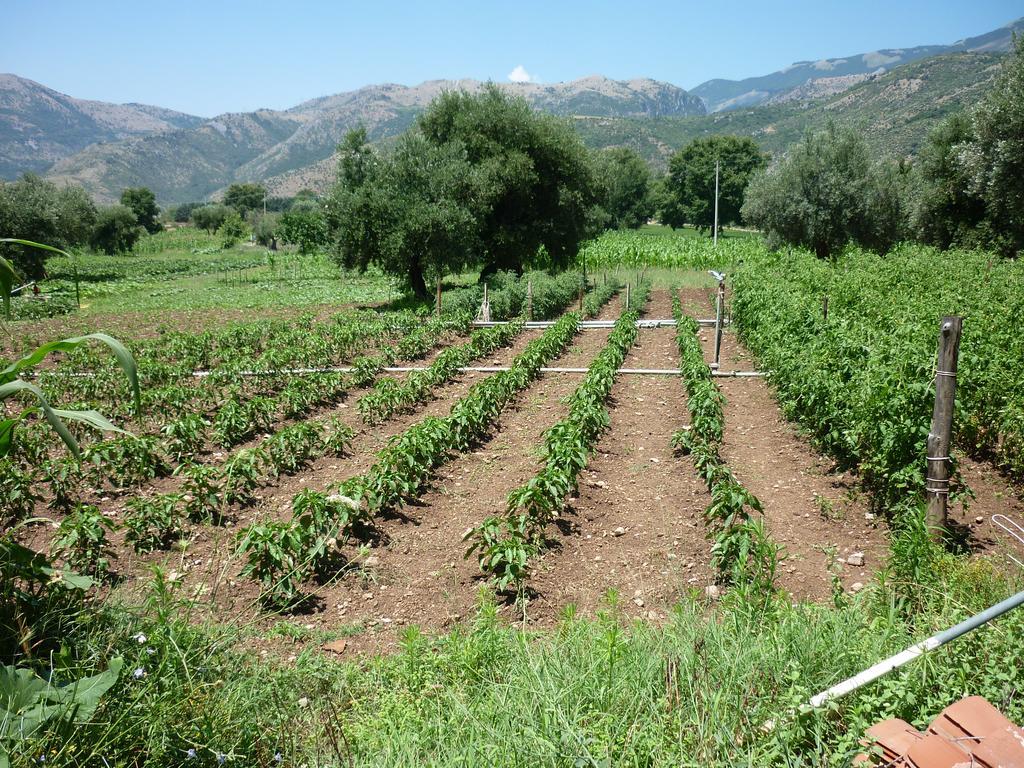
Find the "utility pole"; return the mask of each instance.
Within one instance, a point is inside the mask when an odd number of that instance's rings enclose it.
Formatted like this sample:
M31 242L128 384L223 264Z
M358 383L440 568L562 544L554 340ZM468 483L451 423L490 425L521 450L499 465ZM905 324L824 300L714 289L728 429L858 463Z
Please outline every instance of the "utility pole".
M717 247L718 233L718 217L719 195L719 162L716 158L715 178L714 218L713 243Z

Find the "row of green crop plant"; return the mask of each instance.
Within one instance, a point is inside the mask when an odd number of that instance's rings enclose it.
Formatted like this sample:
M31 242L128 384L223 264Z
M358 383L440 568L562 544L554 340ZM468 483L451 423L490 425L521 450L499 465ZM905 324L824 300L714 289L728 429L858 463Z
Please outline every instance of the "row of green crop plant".
M487 435L500 414L516 394L538 377L541 368L564 350L578 331L579 317L576 313L567 313L515 357L508 370L497 373L472 386L467 394L453 405L449 415L443 418L427 417L390 440L385 448L377 454L375 463L364 473L344 481L338 488L339 503L351 511L352 520L369 520L383 510L402 506L405 500L418 494L435 470L454 453L463 452ZM316 564L308 558L305 547L312 538L321 534L309 531L306 522L294 518L287 531L277 524L259 523L243 531L240 546L247 559L247 571L260 579L265 589L264 598L268 604L277 606L294 604L299 584L313 573ZM296 532L294 526L303 526L303 532Z
M631 270L640 270L646 268L673 268L703 271L710 269L722 270L754 254L765 252L764 245L757 239L751 238L720 243L717 249L705 238L665 237L635 231L617 230L608 232L580 248L576 264L581 267L585 264L588 270L624 268Z
M292 377L277 397L257 395L245 399L235 390L208 420L203 412L188 412L184 401L179 409L187 412L164 424L157 434L125 435L89 442L95 436L72 424L85 446L81 460L63 453L50 430L38 426L21 430L14 454L0 461L0 505L8 510L4 517L12 521L30 516L35 502L42 500L40 486L48 488L51 508L69 511L91 487L96 494L107 488L119 494L173 472L191 474L207 444L231 448L261 433L270 433L263 443L285 442L300 431L317 429L313 421L300 421L273 432L278 418L299 419L315 408L333 403L351 387L364 385L390 363L397 350L410 355L421 355L444 340L449 331L466 327L469 318L462 316L458 322L450 317L415 326L394 349L389 347L380 355L357 359L353 372L310 374ZM235 491L233 479L252 455L243 451L242 458L230 455L223 463L226 479L224 495L229 505L235 495L251 495L252 487L243 492ZM269 464L278 469L276 460L249 461L249 465Z
M679 453L690 456L698 473L708 486L712 499L703 514L712 543L711 558L721 581L727 584L748 586L754 594L766 597L773 593L779 552L768 536L763 521L761 503L735 476L719 453L724 431L724 398L714 381L711 369L706 362L698 335L700 328L696 320L685 315L678 294L673 294L673 314L677 324L677 340L681 361L682 378L686 389L690 424L673 435L672 445Z
M505 324L476 330L467 343L443 350L425 370L410 371L404 381L393 377L384 377L378 380L372 390L358 399L357 406L361 417L367 425L376 425L382 423L398 413L408 412L416 405L428 399L436 388L455 379L461 368L509 344L522 332L524 325L523 320L514 320Z
M460 368L489 354L500 347L507 346L523 329L522 317L511 321L506 325L477 330L466 344L444 350L426 370L410 372L403 382L391 376L379 380L372 391L360 398L357 404L364 422L371 425L379 424L398 413L408 411L415 405L425 400L433 389L454 379ZM594 318L622 287L620 282L614 281L596 286L584 296L583 317Z
M608 428L610 416L605 406L619 368L636 339L638 312L630 309L619 317L605 346L590 366L584 380L569 398L569 411L566 417L547 430L544 436L544 464L540 471L526 483L509 493L504 514L489 517L466 534L464 540L471 542L466 557L476 556L481 571L489 576L499 590L513 589L520 594L529 573L530 560L540 552L548 525L559 516L568 497L578 490L578 476L586 464L600 435Z
M764 368L771 371L771 381L786 416L799 422L843 466L856 467L879 506L890 511L920 502L924 488L926 445L933 405L936 343L943 315L963 316L954 424L954 442L960 449L994 462L1017 479L1024 478L1024 286L1024 267L1017 262L998 260L983 252L942 252L918 246L904 246L883 257L853 249L834 262L821 262L810 253L799 251L763 255L745 262L733 278L733 316L740 334ZM822 304L828 296L827 319Z
M539 270L528 272L518 277L514 272L500 272L488 279L488 301L492 320L504 320L528 314L529 307L528 294L532 289L532 320L543 320L555 318L586 289L580 272L570 271L554 275ZM443 297L443 312L469 311L475 314L479 310L483 297L483 285L476 285L451 292Z
M215 400L224 386L240 383L248 389L266 392L280 387L289 377L268 375L270 371L299 367L331 367L379 345L389 345L422 324L413 313L384 314L361 312L339 314L330 320L318 323L312 314L290 320L269 320L231 325L222 330L195 333L172 331L129 345L138 364L140 381L145 392L144 411L151 413L173 412L189 405ZM115 367L95 350L80 348L69 354L66 366L42 370L37 380L43 391L59 402L85 402L121 420L126 419L124 384ZM244 378L238 376L242 371L257 371L266 375ZM198 380L192 375L197 370L208 374Z
M585 319L595 319L601 311L622 289L623 283L615 277L608 281L599 283L584 297L582 314Z
M259 445L236 452L220 466L191 463L182 464L175 471L182 481L176 491L134 496L128 500L123 521L119 523L102 513L97 506L80 501L71 493L53 494L51 506L67 513L61 522L50 551L70 566L101 580L108 575L112 550L107 533L123 529L126 540L138 554L168 548L186 536L186 522L205 524L220 521L230 506L254 502L254 491L273 477L296 472L326 452L340 456L346 451L353 434L352 429L338 419L329 419L324 423L310 421L287 426L264 438Z

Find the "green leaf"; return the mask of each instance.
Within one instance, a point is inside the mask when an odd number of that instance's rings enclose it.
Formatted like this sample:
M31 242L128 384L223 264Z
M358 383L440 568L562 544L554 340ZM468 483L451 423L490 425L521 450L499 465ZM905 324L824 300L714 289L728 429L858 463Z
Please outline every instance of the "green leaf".
M27 391L34 395L38 400L45 417L75 457L81 460L81 453L77 443L61 419L48 403L42 391L36 386L28 382L18 379L0 385L0 401L20 391Z
M16 275L14 268L11 262L0 256L0 295L2 298L5 316L10 318L11 312L11 298L14 282Z
M57 351L70 351L90 340L96 340L106 345L112 352L127 376L133 393L136 414L141 413L141 393L138 381L137 367L131 352L120 342L107 334L94 333L52 342L42 345L30 354L12 363L0 371L0 382L10 381L22 371L35 366L51 353Z

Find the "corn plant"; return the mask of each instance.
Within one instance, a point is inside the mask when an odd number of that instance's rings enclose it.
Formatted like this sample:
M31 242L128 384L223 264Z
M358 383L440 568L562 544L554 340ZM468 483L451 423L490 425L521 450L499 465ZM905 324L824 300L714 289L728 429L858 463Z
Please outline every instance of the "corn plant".
M41 414L76 458L81 456L77 441L68 429L66 421L75 421L105 432L123 432L94 410L70 410L53 408L40 388L22 378L23 374L29 371L54 352L71 352L92 341L98 341L108 347L125 374L132 392L135 414L141 414L141 398L136 363L130 352L117 340L105 334L95 333L45 344L19 359L12 362L0 360L0 403L21 394L27 394L35 400L36 405L23 408L13 416L0 419L0 459L11 451L16 427L31 416ZM10 262L0 256L0 296L8 312L14 277L14 269ZM0 242L12 243L45 249L70 257L65 251L34 242L10 238L0 238Z

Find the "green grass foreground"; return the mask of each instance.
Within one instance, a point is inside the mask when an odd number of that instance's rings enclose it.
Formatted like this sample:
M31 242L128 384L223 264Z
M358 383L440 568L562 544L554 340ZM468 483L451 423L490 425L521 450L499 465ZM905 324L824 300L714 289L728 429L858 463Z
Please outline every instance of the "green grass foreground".
M271 630L275 651L262 659L253 649L255 630L232 627L201 628L183 618L181 603L158 574L141 617L109 605L97 613L87 610L54 662L67 665L56 677L99 671L115 656L124 657L124 672L88 725L52 733L12 757L12 765L109 766L273 766L535 766L844 765L857 750L857 739L871 722L898 715L920 726L962 695L982 694L1018 723L1024 718L1024 665L1019 664L1024 612L1013 613L815 714L799 711L811 694L1020 589L988 561L941 557L934 565L932 582L915 589L918 605L896 604L886 577L853 599L837 595L836 606L791 605L785 600L762 601L733 590L715 607L694 597L680 603L663 626L628 621L617 609L614 595L597 619L577 618L570 609L557 628L539 633L506 626L488 599L463 628L435 639L407 629L398 653L346 661L324 652L300 623L281 623Z

